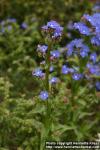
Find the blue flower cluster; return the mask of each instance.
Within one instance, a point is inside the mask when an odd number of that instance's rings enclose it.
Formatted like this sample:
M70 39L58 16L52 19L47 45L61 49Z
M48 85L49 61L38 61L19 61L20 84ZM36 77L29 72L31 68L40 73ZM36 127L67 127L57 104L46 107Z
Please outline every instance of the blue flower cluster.
M89 71L92 75L99 76L100 76L100 64L87 64L87 69L88 67Z
M7 32L9 32L13 30L14 27L14 29L18 26L18 28L23 29L24 29L24 30L28 28L28 24L25 22L20 23L22 24L18 24L17 20L14 18L7 18L7 19L0 21L0 33L3 34ZM15 25L16 23L17 25L17 26Z
M72 41L66 46L67 50L67 56L77 55L77 54L81 56L83 58L87 56L88 56L89 51L90 51L88 46L84 44L82 39L76 39Z
M63 28L55 21L51 21L46 24L48 25L43 26L42 29L43 33L46 33L45 36L46 41L48 38L48 42L47 42L48 44L44 45L38 45L37 48L37 52L45 59L39 64L41 64L43 68L39 69L41 68L38 68L34 70L33 69L32 75L36 77L38 77L45 80L47 84L46 74L47 76L48 74L48 70L47 72L48 66L49 66L49 74L53 72L54 70L54 66L52 65L54 61L52 60L58 60L58 58L59 58L61 54L60 54L59 50L54 50L52 49L54 48L50 49L49 48L49 41L52 41L53 43L53 39L55 41L56 39L56 41L60 40L60 39L62 35ZM39 94L40 99L44 100L48 99L49 95L49 91L47 91L46 87L45 90L40 92L40 96ZM54 76L50 77L52 78L47 77L48 79L48 83L52 85L54 85L59 82L59 81L58 77ZM50 65L47 64L45 63L49 61L47 60L48 58L50 62L49 63L49 64ZM49 57L48 56L49 53ZM45 71L42 71L43 70Z
M48 46L46 45L38 45L37 50L37 52L40 52L41 54L45 54L48 48Z
M7 32L12 30L13 28L13 24L16 23L16 19L14 18L9 18L5 20L2 20L0 23L0 31L3 35L7 30Z
M79 30L80 33L87 36L92 36L91 39L91 43L97 46L100 46L100 13L94 13L94 14L90 16L91 15L85 14L83 15L82 20L82 21L78 23L74 23L74 28Z
M49 33L52 39L57 39L61 38L63 29L64 28L60 26L57 22L52 20L53 21L48 22L46 26L45 24L42 28L42 31L46 32L44 33Z
M68 74L72 75L72 79L77 80L78 80L82 79L83 75L84 74L78 73L79 72L79 68L76 69L74 68L70 68L65 65L63 65L62 68L62 74L68 75L66 74ZM78 71L76 70L78 69Z
M91 16L87 14L83 15L81 22L75 23L74 24L74 29L78 29L80 33L89 37L85 39L77 38L73 40L65 46L65 49L66 57L63 61L60 66L61 68L61 73L65 75L67 75L71 77L70 80L74 80L76 81L81 80L81 81L93 78L96 79L95 87L96 87L97 91L100 91L100 81L96 81L98 80L94 77L100 76L100 52L96 51L98 50L98 46L100 46L100 13L96 13ZM32 72L32 75L44 79L46 78L46 74L51 73L54 71L53 60L57 60L58 61L61 56L62 53L57 49L56 50L50 49L48 44L44 45L38 45L37 50L37 52L41 53L45 60L40 64L44 64L45 68L43 68L44 71L41 70L43 69L38 68ZM62 36L62 34L63 28L55 21L50 21L46 25L42 27L42 31L45 33L46 39L47 40L48 36L51 40L52 39L50 42L54 44L53 41L53 40L58 39ZM59 78L56 76L52 76L52 73L49 79L49 76L47 79L49 80L49 84L54 85L58 83L59 82ZM40 95L40 99L44 100L48 99L49 95L50 95L48 90L47 92L46 89L43 91L41 91ZM46 71L46 66L47 68L49 63L49 70ZM50 62L47 64L45 63L49 61L46 60L49 59ZM49 53L50 54L49 57L51 58L46 57ZM71 30L72 28L72 22L71 24ZM86 39L89 39L89 41L86 41ZM75 58L75 64L73 63L74 61ZM88 47L91 45L91 48ZM87 44L83 44L86 42ZM95 46L96 50L94 48Z
M70 73L74 73L74 69L72 68L70 68L65 65L63 65L62 68L62 74L66 74L65 75Z
M51 51L51 58L52 60L56 59L60 57L60 52L58 50L55 50Z
M38 77L42 78L45 74L43 72L40 68L36 68L38 69L33 70L32 75Z
M79 23L75 23L74 26L74 28L79 30L81 34L86 35L88 35L86 36L90 35L90 30L84 23L80 22Z
M92 15L84 14L81 20L81 22L75 23L74 24L73 28L79 30L80 33L84 35L89 37L90 38L86 38L90 41L86 41L87 43L91 43L91 49L86 45L84 44L85 40L81 39L76 39L72 41L68 44L66 45L67 53L66 51L67 58L71 57L76 56L80 57L81 55L81 59L84 58L86 59L82 62L87 62L86 67L85 66L82 73L80 73L79 69L78 71L74 70L72 74L72 78L75 80L78 80L84 78L82 77L90 78L91 75L91 77L98 76L99 78L100 74L100 54L99 50L100 42L100 13L98 12L99 13L95 13ZM65 66L62 67L62 72L63 74L67 74L70 73L69 70L69 68ZM85 73L87 72L89 72L87 76ZM73 65L72 70L75 66ZM95 48L94 46L95 44Z

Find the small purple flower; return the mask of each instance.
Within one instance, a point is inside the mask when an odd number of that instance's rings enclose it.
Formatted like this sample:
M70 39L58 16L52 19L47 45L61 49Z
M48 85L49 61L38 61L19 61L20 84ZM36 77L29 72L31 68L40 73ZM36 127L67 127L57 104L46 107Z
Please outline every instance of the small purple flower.
M46 45L38 45L37 50L37 51L45 54L48 48L48 46Z
M88 55L89 50L90 51L88 46L85 45L84 44L80 50L80 54L82 58L89 56Z
M61 72L64 74L68 74L69 72L69 68L65 65L63 65L62 68Z
M91 42L93 45L100 46L100 37L99 36L95 36L91 38Z
M90 60L92 60L94 64L96 62L97 58L97 54L95 52L90 55Z
M7 21L11 23L15 23L16 21L16 19L14 18L8 18Z
M49 28L45 25L41 27L42 30L46 32L48 29Z
M89 56L88 55L88 53L86 51L82 50L80 50L80 54L82 58Z
M41 63L40 61L40 65L46 65L44 64L46 63L44 59Z
M55 21L51 20L51 21L47 23L47 27L52 29L56 29L60 27L60 25Z
M62 35L63 28L59 26L58 25L55 29L54 34L53 32L52 38L55 39L60 38Z
M46 91L41 91L39 96L41 100L47 100L49 96L48 92Z
M67 27L67 29L72 30L73 30L73 22L71 21L69 21Z
M74 73L75 70L72 68L68 68L69 73Z
M87 64L86 66L88 69L92 67L92 64L88 63Z
M87 45L83 45L82 48L82 49L88 53L89 51L90 53L90 50L88 46Z
M74 73L72 76L73 79L75 80L79 80L84 76L82 74L78 73Z
M60 56L60 52L57 50L53 50L55 51L51 51L51 57L54 58L59 58Z
M0 31L1 33L5 33L5 28L3 26L2 29Z
M41 77L40 78L44 76L44 74L40 68L36 68L38 69L33 70L32 75L37 77Z
M92 10L95 12L100 12L100 2L97 2L94 6Z
M59 30L55 30L55 31L52 37L53 38L55 39L62 36L62 32Z
M12 26L10 25L7 27L8 31L12 30Z
M6 22L5 22L3 19L0 23L3 27L4 26Z
M91 23L92 23L93 18L91 18L93 17L87 14L84 14L82 18Z
M79 50L80 50L80 54L83 58L87 56L88 56L88 52L90 51L88 46L87 46L83 44L83 40L81 39L76 39L72 41L66 46L67 50L67 56L71 56L73 54L79 54Z
M92 27L91 26L91 30L92 28L95 29L95 33L98 34L100 34L100 13L95 13L91 16L87 14L86 14L82 17L90 23ZM92 34L94 34L93 32Z
M52 84L56 84L58 82L58 78L56 77L52 77L50 80L51 85Z
M24 21L21 25L22 30L23 29L26 29L28 26Z
M91 25L95 27L99 24L100 24L99 19L100 21L100 13L95 13L91 16L87 14L86 14L82 17L89 22L90 22Z
M97 91L100 91L100 81L97 81L95 85Z
M67 56L71 56L74 52L75 55L76 49L84 47L83 46L83 40L81 39L76 39L72 41L66 46L67 50Z
M90 30L84 23L80 22L78 23L74 23L74 28L79 30L80 33L88 36L89 34L90 36Z
M54 71L54 67L52 66L50 66L50 72L53 72Z
M74 44L69 43L66 47L67 49L67 53L66 51L67 56L71 56L72 55L74 50L73 45Z
M48 22L46 26L45 24L42 28L42 30L46 32L46 33L50 33L51 34L51 38L54 39L59 39L62 35L63 28L55 21L52 20ZM50 29L51 29L51 30L50 31Z
M92 16L92 17L95 22L94 23L93 21L94 25L100 24L100 13L94 13Z
M91 74L98 76L100 76L100 66L98 65L91 65L91 67L89 67L89 70Z

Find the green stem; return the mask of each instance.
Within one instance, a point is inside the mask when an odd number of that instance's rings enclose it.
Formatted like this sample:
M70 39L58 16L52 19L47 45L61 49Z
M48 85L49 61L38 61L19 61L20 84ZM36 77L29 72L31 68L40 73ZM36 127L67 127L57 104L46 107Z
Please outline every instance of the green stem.
M46 82L45 80L46 84L46 89L49 93L49 77L50 63L50 54L51 46L51 42L48 46L47 56L46 57L46 67L47 65L46 70Z
M49 89L50 51L51 51L51 45L53 45L50 43L48 44L48 51L47 51L47 55L46 55L46 77L45 77L45 84L47 85L45 87L46 87L46 89L48 92L49 93L50 89ZM49 101L47 100L47 116L46 116L46 119L49 119L50 116L50 104L49 104ZM48 121L49 122L49 120ZM47 126L49 126L47 125ZM47 121L46 122L47 122ZM47 123L48 124L48 123Z
M47 133L43 136L42 134L40 145L40 150L44 150L45 148L44 149L45 141L50 139L47 138L49 137L50 138L51 123L51 105L49 101L50 100L46 100L47 104L47 109L46 107L47 110L45 120L45 133ZM48 49L46 57L46 68L45 83L45 90L49 93L50 92L49 81L49 77L50 63L50 53L52 45L50 42L48 45Z

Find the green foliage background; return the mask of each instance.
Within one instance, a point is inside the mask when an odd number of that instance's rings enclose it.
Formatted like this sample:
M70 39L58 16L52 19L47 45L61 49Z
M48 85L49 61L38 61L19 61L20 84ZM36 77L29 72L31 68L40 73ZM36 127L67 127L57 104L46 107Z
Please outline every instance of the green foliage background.
M46 137L44 122L46 121L45 119L46 105L38 99L37 95L40 87L43 87L41 82L33 78L31 74L32 70L37 67L40 61L36 53L36 47L38 43L43 43L42 37L40 31L40 27L48 21L52 19L56 20L62 24L65 28L65 35L60 45L67 44L70 39L66 36L68 31L66 26L70 20L75 21L79 20L83 13L90 12L92 5L89 1L85 0L0 0L0 16L1 20L5 20L5 28L6 32L3 36L0 32L0 150L39 150L41 143L40 135ZM70 91L66 88L67 80L66 83L62 83L59 88L60 88L60 92L52 99L53 103L51 115L53 124L52 139L55 140L67 141L68 140L78 141L91 140L96 140L97 135L100 131L99 126L100 119L99 114L99 105L100 96L96 96L97 93L93 94L93 91L89 92L87 87L78 89L78 93L75 98L75 105L71 106L69 102L70 96ZM8 24L6 20L10 17L17 18L17 22L12 24L12 30L8 30ZM22 30L20 27L21 22L25 22L28 24L28 28L26 30ZM73 37L78 35L74 32Z

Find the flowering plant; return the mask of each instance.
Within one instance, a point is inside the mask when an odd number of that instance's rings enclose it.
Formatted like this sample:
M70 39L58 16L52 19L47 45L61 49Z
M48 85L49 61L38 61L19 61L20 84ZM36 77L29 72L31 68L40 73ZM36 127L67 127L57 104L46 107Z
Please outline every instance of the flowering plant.
M73 28L78 30L82 36L82 38L77 38L73 40L65 46L63 51L60 51L60 48L53 50L56 44L57 46L59 41L60 42L62 36L63 30L63 28L55 21L51 21L42 27L42 32L45 40L45 45L38 45L37 51L39 55L43 57L43 63L39 64L44 64L42 68L38 68L35 70L33 70L32 75L41 78L44 84L44 89L40 92L39 99L46 102L46 108L47 108L44 125L45 135L42 132L41 140L43 144L46 140L52 140L53 138L53 129L54 121L52 117L53 113L54 113L54 109L53 104L55 106L54 102L55 96L56 91L54 90L58 87L55 86L60 83L60 87L65 81L66 91L68 92L69 89L70 93L67 93L67 97L65 95L65 99L63 102L67 103L67 107L70 107L70 113L68 114L73 116L72 122L75 121L76 123L76 116L80 114L78 113L84 110L84 105L86 105L85 99L81 100L82 98L81 96L86 92L88 87L88 92L92 91L94 95L95 99L96 97L96 91L100 91L100 59L99 55L100 37L100 13L96 13L92 15L91 16L87 14L83 15L80 22L78 23L74 23ZM61 76L52 76L51 69L53 73L54 71L54 67L55 63L59 63L60 59L65 56L65 60L64 58L60 63L60 72ZM66 125L62 127L61 123L60 125L62 129L63 128L65 131L68 130L68 126L66 129ZM76 107L80 107L77 111L73 111ZM58 95L61 89L62 88L59 88L57 93ZM84 111L85 115L89 115L89 113ZM42 146L40 145L41 150L44 146L42 143ZM81 138L81 136L78 136L79 141ZM62 75L65 76L62 80ZM57 71L55 74L57 75ZM88 96L89 98L89 93ZM53 99L54 101L51 100ZM93 101L91 104L92 105ZM80 105L82 104L83 106Z

